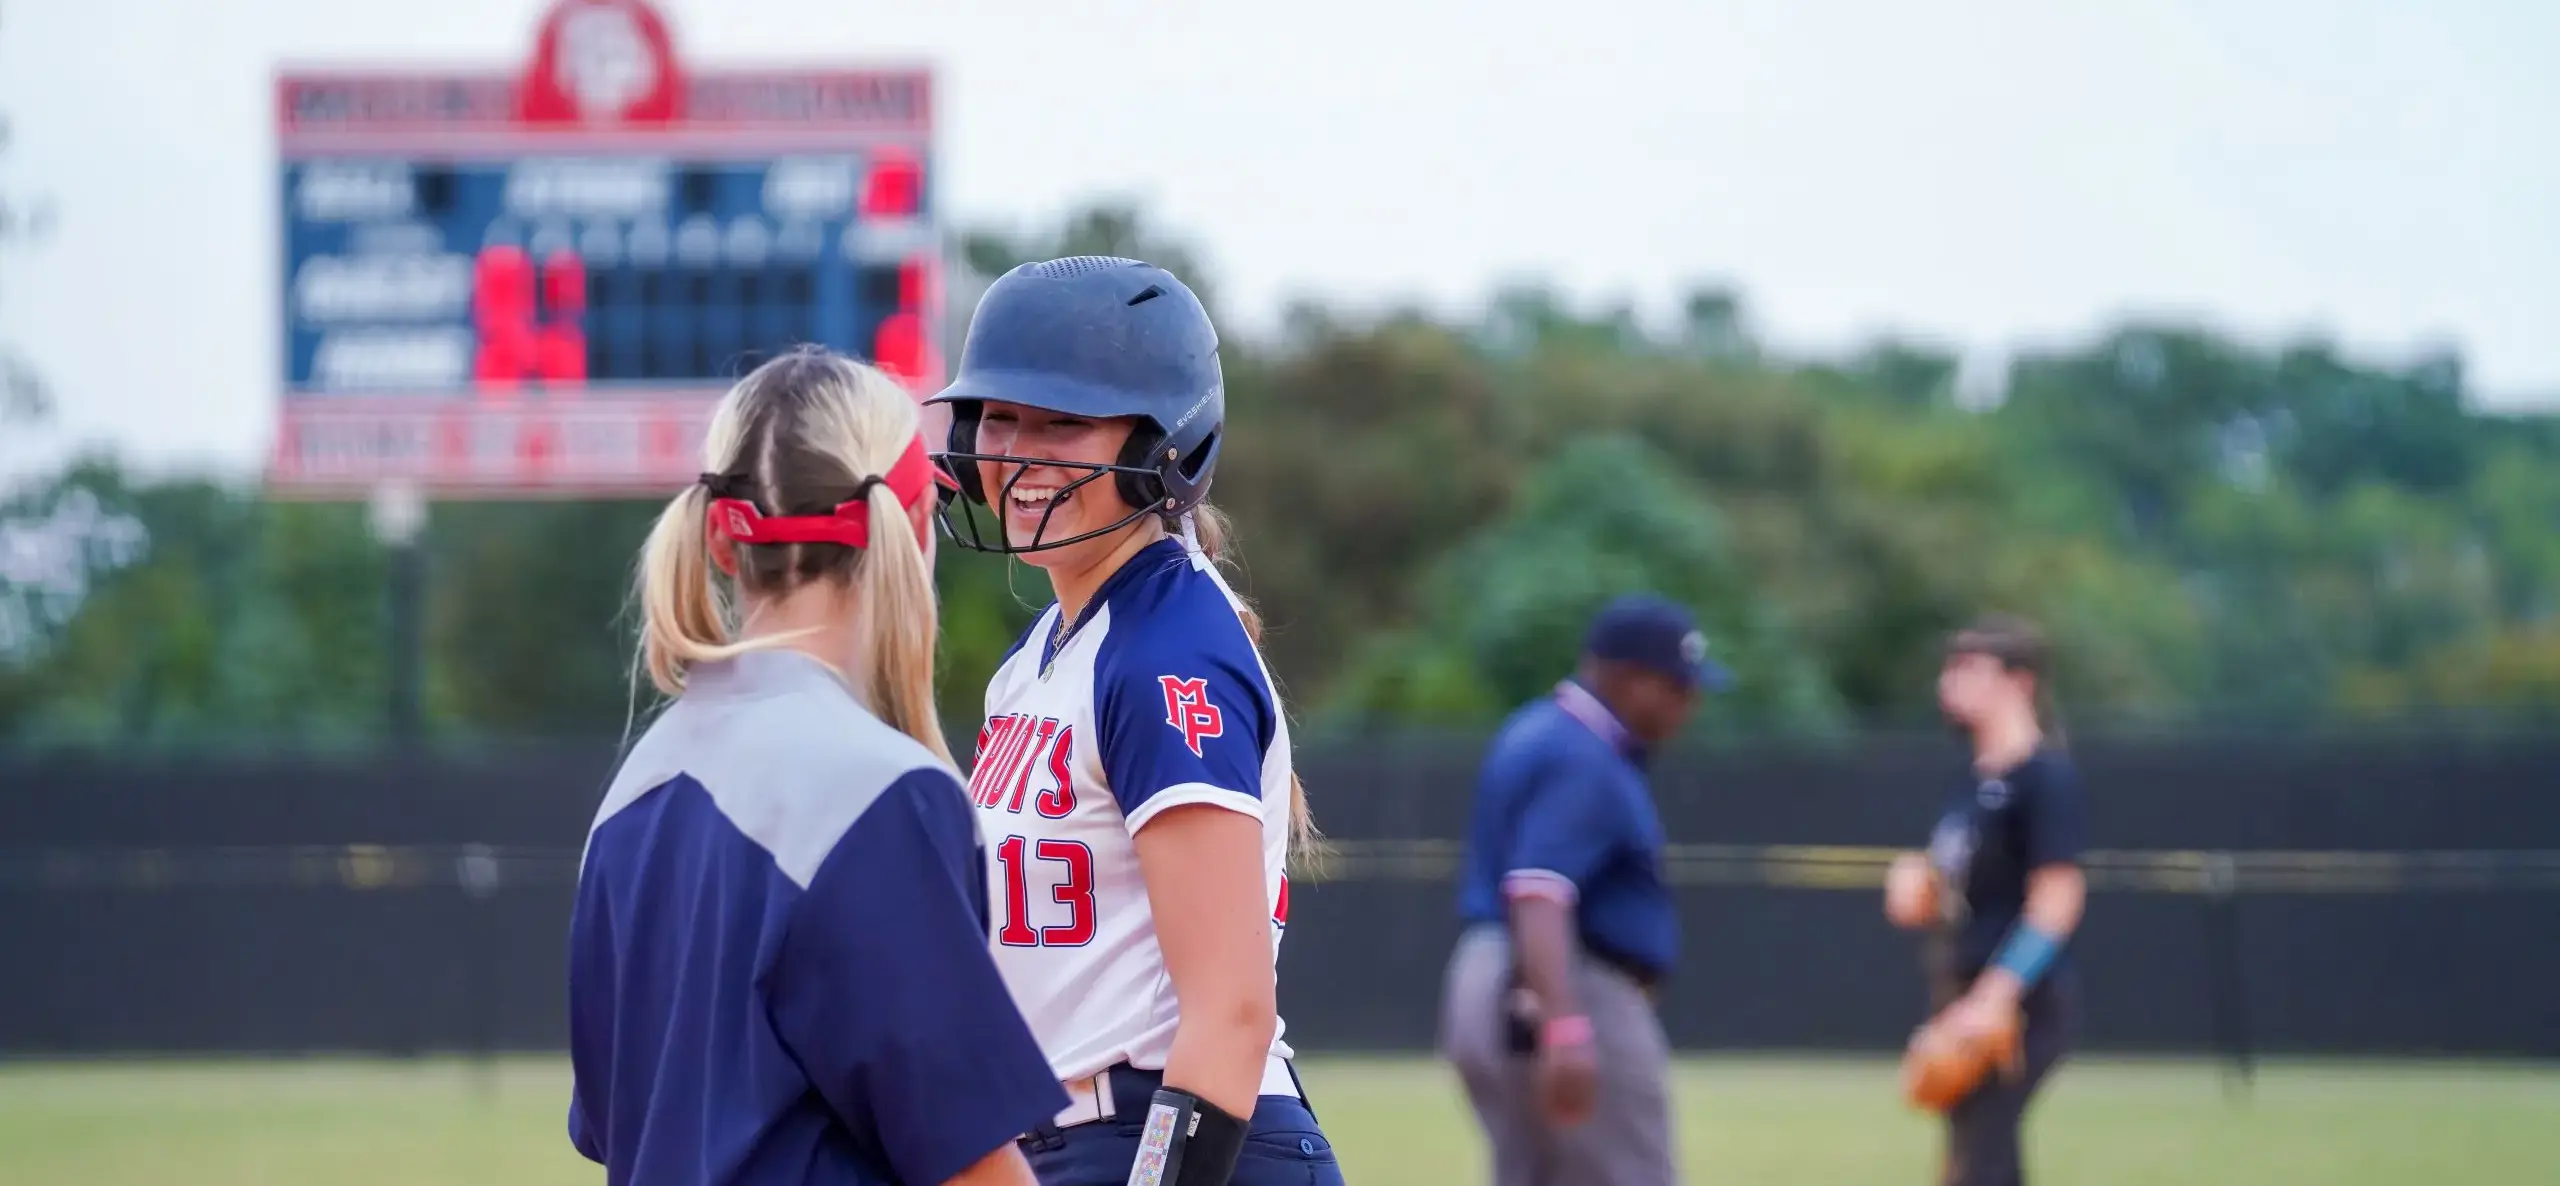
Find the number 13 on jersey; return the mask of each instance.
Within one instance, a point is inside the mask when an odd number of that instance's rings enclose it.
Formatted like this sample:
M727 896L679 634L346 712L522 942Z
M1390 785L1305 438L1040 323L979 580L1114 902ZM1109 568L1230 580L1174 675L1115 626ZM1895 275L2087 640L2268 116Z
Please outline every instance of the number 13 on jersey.
M1019 835L1007 835L996 846L999 867L1003 876L1004 922L997 936L1003 945L1017 947L1079 947L1093 942L1097 932L1092 850L1083 842L1050 838L1031 840ZM1037 886L1047 888L1047 901L1066 907L1065 923L1033 927L1029 915ZM1282 877L1271 920L1276 930L1286 928L1289 909L1289 881Z
M1097 932L1091 849L1080 841L1045 838L1035 841L1011 834L1000 841L996 849L1004 886L1004 922L997 936L1003 945L1018 947L1078 947L1091 943ZM1033 928L1029 918L1034 879L1049 888L1048 899L1067 908L1067 922Z

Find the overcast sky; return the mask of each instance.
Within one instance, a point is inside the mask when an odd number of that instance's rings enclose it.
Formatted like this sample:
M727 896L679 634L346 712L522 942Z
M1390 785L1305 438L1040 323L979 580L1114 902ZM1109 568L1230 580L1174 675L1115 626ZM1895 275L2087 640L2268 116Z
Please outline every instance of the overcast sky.
M2560 404L2560 4L2541 0L2137 0L1916 5L1888 0L1575 0L1311 0L1274 4L917 0L665 0L685 59L730 64L923 59L940 69L942 198L954 223L1040 220L1102 195L1133 196L1202 248L1246 333L1301 294L1366 305L1411 299L1462 312L1502 278L1544 276L1588 301L1625 297L1658 312L1699 279L1738 284L1761 327L1788 350L1827 350L1887 329L1956 343L1987 374L2009 348L2081 335L2126 311L2194 313L2261 336L2321 329L2378 359L2450 343L2491 402ZM59 205L51 241L0 261L0 335L31 353L55 384L65 415L46 441L0 441L0 465L21 465L69 440L106 440L151 466L255 466L268 441L280 366L277 173L268 86L279 64L508 65L521 60L545 0L0 0L0 97L17 133L0 181Z

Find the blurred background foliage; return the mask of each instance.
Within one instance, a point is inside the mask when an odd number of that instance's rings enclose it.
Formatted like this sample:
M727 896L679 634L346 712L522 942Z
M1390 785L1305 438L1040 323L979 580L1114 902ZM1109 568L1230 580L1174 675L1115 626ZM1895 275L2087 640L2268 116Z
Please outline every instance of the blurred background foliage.
M1926 343L1881 340L1842 358L1786 358L1755 338L1741 294L1702 289L1667 331L1620 309L1581 311L1528 285L1496 293L1473 324L1403 311L1356 320L1311 304L1291 309L1272 341L1227 341L1231 439L1213 497L1237 519L1244 582L1269 619L1268 655L1309 734L1484 727L1568 670L1584 616L1610 593L1646 587L1696 605L1739 686L1700 721L1709 738L1833 738L1932 723L1931 677L1943 631L1984 609L2020 611L2046 622L2059 641L2061 690L2074 726L2183 729L2540 720L2560 709L2560 424L2473 407L2455 356L2378 365L2328 341L2256 344L2194 324L2121 323L2087 340L2018 356L1989 398L1960 398L1957 358ZM0 500L0 739L21 745L363 745L380 734L389 671L386 560L360 506L272 502L250 477L139 477L92 456ZM654 505L563 501L437 506L427 527L426 720L439 738L618 734L650 701L630 680L632 559ZM943 700L954 733L974 730L985 675L1048 596L1038 572L946 547ZM1140 256L1173 265L1215 305L1217 286L1184 245L1157 239L1136 210L1106 206L1039 230L970 232L958 247L977 283L1020 261L1086 251Z

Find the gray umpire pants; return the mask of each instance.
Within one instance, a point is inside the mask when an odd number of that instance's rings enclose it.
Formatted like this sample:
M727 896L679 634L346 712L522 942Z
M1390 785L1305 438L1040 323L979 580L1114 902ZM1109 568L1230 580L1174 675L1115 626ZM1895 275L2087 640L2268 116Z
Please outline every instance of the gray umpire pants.
M1508 935L1500 926L1474 926L1461 937L1445 973L1440 1048L1458 1072L1491 1148L1494 1186L1669 1186L1678 1180L1669 1105L1667 1040L1644 989L1617 969L1585 958L1576 967L1576 991L1594 1029L1599 1088L1595 1110L1583 1124L1561 1131L1550 1126L1537 1104L1534 1054L1518 1053L1508 1036L1514 960Z

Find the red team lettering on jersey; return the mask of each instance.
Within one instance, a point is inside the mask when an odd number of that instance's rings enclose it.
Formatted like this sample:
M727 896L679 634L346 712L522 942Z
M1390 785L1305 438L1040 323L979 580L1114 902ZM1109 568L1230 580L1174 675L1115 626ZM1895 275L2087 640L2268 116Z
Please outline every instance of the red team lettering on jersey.
M1075 806L1073 766L1074 728L1053 718L1035 718L1020 713L991 718L978 736L977 761L969 784L973 804L1020 814L1028 802L1042 817L1064 819ZM1036 796L1031 796L1034 772L1045 769L1047 780Z
M1049 752L1049 769L1051 784L1037 799L1035 807L1040 816L1051 819L1063 819L1073 811L1076 804L1073 777L1073 725L1068 725L1061 728Z
M1223 713L1208 699L1206 678L1184 679L1166 674L1158 679L1164 691L1168 724L1180 732L1187 747L1195 756L1202 756L1202 741L1223 735Z

